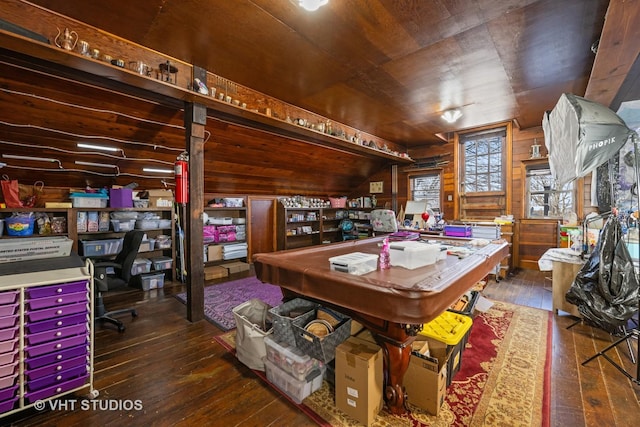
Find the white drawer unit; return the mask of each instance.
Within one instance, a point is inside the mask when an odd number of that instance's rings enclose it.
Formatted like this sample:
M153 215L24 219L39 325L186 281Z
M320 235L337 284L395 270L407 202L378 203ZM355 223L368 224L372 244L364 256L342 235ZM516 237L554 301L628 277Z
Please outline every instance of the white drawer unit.
M33 406L36 402L55 398L87 389L89 398L96 398L99 394L93 387L93 290L92 265L88 262L83 263L76 260L71 268L56 268L53 275L52 270L0 275L0 418ZM43 264L48 260L40 260Z

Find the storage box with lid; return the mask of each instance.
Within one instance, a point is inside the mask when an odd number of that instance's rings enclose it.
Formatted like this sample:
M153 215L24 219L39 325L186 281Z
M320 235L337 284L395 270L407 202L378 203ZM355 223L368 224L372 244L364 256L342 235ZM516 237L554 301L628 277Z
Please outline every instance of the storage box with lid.
M465 225L445 225L444 232L445 236L458 237L472 237L472 230L471 226Z
M167 249L171 248L172 240L170 236L164 235L160 235L156 236L155 241L156 249Z
M298 349L286 343L281 343L271 336L264 337L264 343L266 347L266 358L276 365L281 369L298 380L304 380L311 370L320 367L323 363L316 359L304 353Z
M164 273L147 273L145 274L140 274L134 282L134 284L138 284L137 288L138 287L145 291L158 288L163 288L164 284Z
M131 275L135 276L143 273L147 273L151 272L151 268L152 264L151 260L144 258L136 258L133 263L131 270Z
M358 252L351 253L329 258L330 266L331 270L357 275L362 275L377 270L378 255Z
M172 265L173 261L171 257L163 256L161 256L157 257L149 258L152 263L153 270L167 270L172 268Z
M417 241L403 241L399 242L391 242L389 246L390 258L390 265L413 269L418 268L433 264L436 262L441 251L441 245L428 243Z
M129 231L134 229L136 221L135 219L131 220L110 219L112 227L112 228L114 232L124 232Z
M472 318L468 316L448 311L445 311L435 319L428 323L423 325L423 328L417 336L417 340L425 340L429 342L429 348L446 350L447 360L447 385L450 384L455 374L460 368L462 357L462 353L466 345L473 322Z
M85 256L96 256L113 255L119 253L121 249L123 241L123 238L119 238L115 239L89 240L79 240L82 248L82 254Z
M268 381L273 384L289 396L295 402L299 404L312 393L321 388L325 370L325 365L311 371L304 380L299 380L290 375L266 358L264 361Z
M109 198L107 194L101 193L71 193L70 197L72 201L72 207L89 208L106 208Z

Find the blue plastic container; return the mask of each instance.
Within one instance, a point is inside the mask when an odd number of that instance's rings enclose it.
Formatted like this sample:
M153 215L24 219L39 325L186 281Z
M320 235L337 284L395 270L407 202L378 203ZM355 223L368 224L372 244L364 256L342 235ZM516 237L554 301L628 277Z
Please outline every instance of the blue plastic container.
M7 235L12 236L29 236L33 235L35 217L8 217L4 219L6 225L6 229Z

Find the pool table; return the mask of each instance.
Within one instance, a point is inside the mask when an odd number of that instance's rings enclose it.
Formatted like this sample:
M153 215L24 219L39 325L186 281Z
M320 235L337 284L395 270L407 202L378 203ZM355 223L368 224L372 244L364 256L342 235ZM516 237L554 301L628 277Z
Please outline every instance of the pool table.
M384 360L384 397L388 410L394 414L403 414L407 408L407 398L402 384L404 374L408 366L411 353L411 345L423 325L437 317L479 281L495 270L496 265L508 255L508 244L503 240L492 241L483 246L471 246L471 239L436 237L431 241L451 248L468 247L471 251L463 256L449 255L433 264L410 270L402 267L393 267L360 275L331 270L329 258L356 252L379 255L382 236L367 239L355 240L276 252L254 254L253 259L257 276L261 281L280 286L285 297L301 297L313 300L347 314L370 330L383 350Z

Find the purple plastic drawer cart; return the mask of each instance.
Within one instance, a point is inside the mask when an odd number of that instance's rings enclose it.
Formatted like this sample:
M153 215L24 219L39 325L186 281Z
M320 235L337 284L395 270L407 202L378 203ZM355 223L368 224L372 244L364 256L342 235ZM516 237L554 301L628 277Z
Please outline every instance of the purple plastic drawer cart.
M94 321L92 268L89 262L83 262L78 259L59 264L54 273L27 268L16 270L30 272L17 274L0 266L0 418L34 406L35 402L57 398L67 394L77 393L92 399L98 397L98 391L93 388Z

